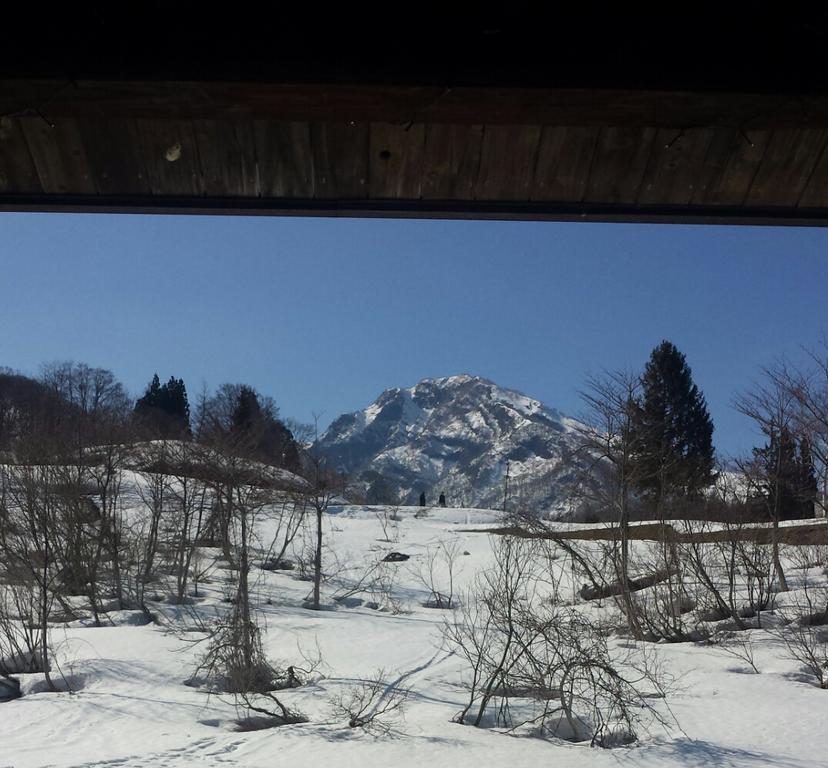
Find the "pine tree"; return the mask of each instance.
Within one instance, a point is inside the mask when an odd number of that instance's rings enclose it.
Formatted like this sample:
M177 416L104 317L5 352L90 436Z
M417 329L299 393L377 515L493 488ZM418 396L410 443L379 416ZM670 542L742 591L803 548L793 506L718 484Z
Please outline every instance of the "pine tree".
M808 438L804 436L800 439L799 454L798 491L801 508L800 517L811 517L815 514L814 506L818 493L818 488L815 467Z
M159 401L161 388L158 374L155 373L143 396L136 401L135 411L138 412L142 409L157 407Z
M797 440L788 428L784 427L780 430L771 432L767 446L753 450L762 478L759 496L767 505L769 517L774 520L796 519L813 516L813 503L817 490L817 486L813 463L807 438L801 438L797 449Z
M154 437L169 438L179 438L190 434L190 412L186 389L183 379L172 378L162 386L157 373L155 373L143 396L136 401L134 415L136 421Z
M262 414L257 393L250 387L242 385L239 391L235 408L232 415L232 432L241 437L247 437L258 443L258 436L253 435L254 430L260 426L262 421Z
M255 389L246 385L239 385L235 395L235 402L230 421L230 434L237 442L237 446L251 457L297 472L301 471L301 462L298 445L293 434L278 418L278 410L270 397L259 395Z
M714 481L714 452L712 441L713 426L704 397L692 379L692 374L684 356L670 341L664 341L653 350L642 377L642 397L636 408L633 434L635 473L637 489L648 503L657 511L667 499L680 497L695 498Z

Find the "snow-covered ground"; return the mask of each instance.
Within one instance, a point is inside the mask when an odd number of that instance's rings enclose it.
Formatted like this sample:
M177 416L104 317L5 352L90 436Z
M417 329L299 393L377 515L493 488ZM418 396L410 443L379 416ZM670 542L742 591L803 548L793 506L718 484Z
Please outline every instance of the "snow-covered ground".
M559 766L701 766L719 768L766 765L799 768L828 765L828 691L818 689L785 654L780 642L762 630L751 630L759 674L714 646L688 643L656 646L659 657L676 684L667 702L678 724L667 730L655 728L635 746L606 750L555 740L523 737L451 722L466 700L463 664L442 644L441 627L448 612L423 607L430 594L417 577L418 567L438 542L454 543L457 553L457 592L492 561L489 535L461 530L499 522L497 512L471 509L432 509L422 518L417 508L392 508L336 507L326 519L326 571L333 576L323 589L327 610L315 611L302 607L311 587L296 571L255 571L255 605L267 628L264 645L272 660L303 665L302 655L323 659L312 684L283 693L285 701L308 716L309 722L250 732L235 731L239 715L232 703L185 684L203 648L192 643L198 634L179 632L181 610L160 599L150 606L159 616L158 624L143 624L140 611L109 614L114 626L92 627L82 620L52 630L61 671L77 690L70 694L41 692L42 676L24 676L25 697L0 705L0 766L194 766L198 765L367 767L438 766ZM411 690L404 716L386 736L351 729L331 711L331 699L382 668L385 680ZM370 565L392 550L410 555L408 562L383 565L396 605L370 606L381 598L361 593L336 602ZM202 615L222 610L232 573L216 567L195 607ZM260 536L267 540L266 522Z

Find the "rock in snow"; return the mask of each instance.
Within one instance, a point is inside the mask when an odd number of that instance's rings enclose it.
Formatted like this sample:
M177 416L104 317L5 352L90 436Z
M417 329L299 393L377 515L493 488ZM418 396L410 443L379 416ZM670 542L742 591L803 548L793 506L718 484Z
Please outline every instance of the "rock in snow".
M0 676L0 702L9 701L21 697L21 687L19 681L10 677Z

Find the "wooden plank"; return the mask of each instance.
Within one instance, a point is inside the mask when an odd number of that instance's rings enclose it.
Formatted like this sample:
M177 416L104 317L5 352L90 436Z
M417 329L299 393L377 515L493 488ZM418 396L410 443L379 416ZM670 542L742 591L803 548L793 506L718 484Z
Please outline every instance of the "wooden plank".
M369 197L380 199L394 199L398 198L419 199L421 195L421 177L424 152L425 128L422 123L404 126L385 123L374 123L370 125L369 160Z
M718 131L709 147L705 163L713 172L704 190L693 198L693 204L739 206L743 204L763 157L770 135L769 131L745 131L735 129Z
M313 156L309 123L303 122L290 122L256 121L255 128L256 153L258 166L259 194L264 197L287 198L312 198L315 193L314 185Z
M483 138L483 125L470 126L444 125L426 125L421 195L423 199L472 199L478 176Z
M724 174L737 142L744 141L737 129L718 127L707 129L710 133L710 139L705 153L699 164L698 175L690 201L694 205L702 205L706 203L707 197L716 187Z
M58 118L51 124L39 116L21 117L21 124L43 191L52 194L97 194L97 188L87 156L78 121L71 118Z
M773 133L746 198L746 204L760 206L796 206L813 173L828 137L828 130L778 130Z
M0 86L0 114L14 114L38 104L48 104L49 117L124 117L148 119L254 119L292 121L419 122L427 123L490 124L590 125L600 127L649 125L657 128L721 126L729 127L748 126L750 130L804 127L828 127L828 94L815 92L793 99L789 93L749 93L734 91L682 91L603 88L441 87L326 84L303 82L127 81L79 79L68 88L65 80L4 80Z
M638 194L638 203L646 204L686 205L691 201L697 188L706 186L710 172L704 162L714 133L709 129L689 129L685 130L667 129L660 129L655 137L651 154Z
M0 193L34 193L42 191L37 171L31 156L19 119L3 116L0 120Z
M585 201L598 201L612 203L630 203L636 201L638 193L651 151L656 132L653 128L629 127L622 126L601 129L596 145L585 196Z
M365 198L368 193L368 166L369 132L367 123L349 123L312 123L310 127L313 158L315 193L317 198L334 199Z
M205 194L219 196L256 196L258 192L255 142L253 126L250 122L223 120L194 120L193 125L197 146L203 184Z
M799 201L798 206L804 208L828 208L828 144L823 149L821 156L807 185Z
M99 119L84 118L79 121L80 130L86 147L90 168L99 193L105 195L133 195L148 194L150 190L150 183L144 163L137 129L133 120L122 118Z
M197 144L192 122L177 120L137 120L136 126L144 163L147 171L152 195L200 195L204 192Z
M530 197L542 127L533 125L525 126L486 125L484 131L478 180L474 190L475 199L528 200Z
M547 126L543 130L533 183L531 199L547 201L581 201L584 196L599 130L594 127L557 127Z

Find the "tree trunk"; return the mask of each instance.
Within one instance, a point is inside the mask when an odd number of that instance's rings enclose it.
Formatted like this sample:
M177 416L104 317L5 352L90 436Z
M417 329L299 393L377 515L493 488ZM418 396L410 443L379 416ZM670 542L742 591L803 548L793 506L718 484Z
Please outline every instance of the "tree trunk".
M773 508L772 545L772 553L774 568L779 585L780 591L785 592L789 590L779 554L778 529L779 520L781 516L781 480L782 454L781 439L777 450L776 469L774 481L774 486L775 490Z
M772 554L775 573L779 584L779 591L784 592L789 591L784 571L781 562L779 552L778 529L778 520L774 518L772 530Z
M621 548L620 559L620 572L619 577L622 593L622 607L627 619L628 627L633 638L637 640L642 640L644 636L643 631L640 625L632 599L629 580L629 512L626 492L622 491L620 524L620 544Z
M49 608L48 589L49 577L48 579L50 552L48 534L44 527L44 560L41 591L40 616L41 624L40 628L41 636L41 661L46 683L51 691L55 692L57 689L51 678L49 670L48 635L48 614Z
M317 505L316 513L317 523L317 537L314 564L313 608L317 611L320 607L320 591L322 571L322 543L323 539L322 520L322 510L321 506Z
M242 649L245 677L250 681L253 671L253 642L250 618L248 575L247 516L246 509L242 509L240 515L241 537L239 559L239 585L237 597L237 610L239 611L242 625L241 630Z

